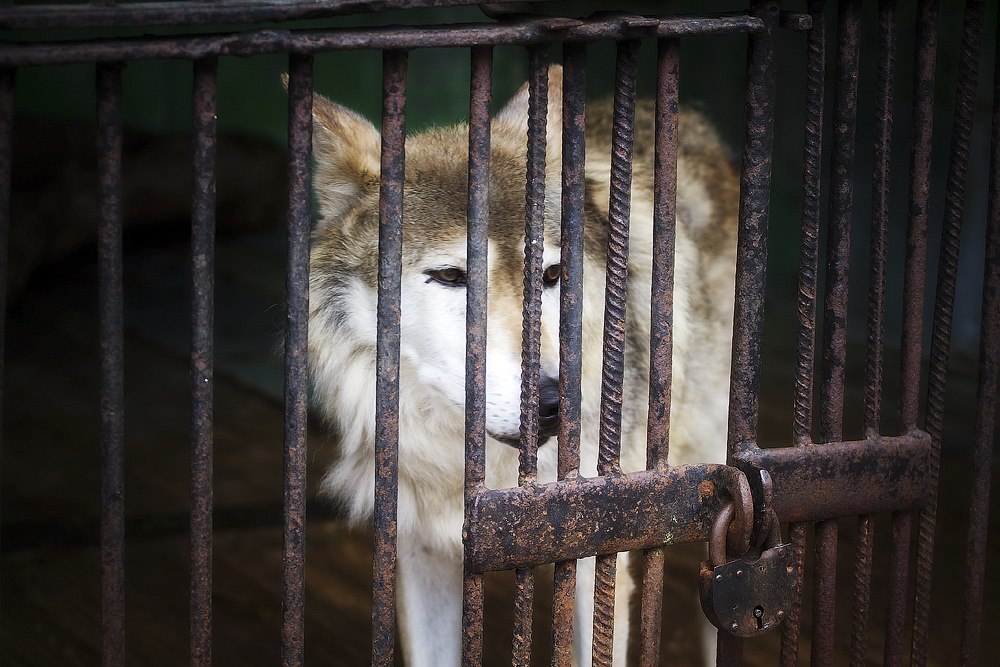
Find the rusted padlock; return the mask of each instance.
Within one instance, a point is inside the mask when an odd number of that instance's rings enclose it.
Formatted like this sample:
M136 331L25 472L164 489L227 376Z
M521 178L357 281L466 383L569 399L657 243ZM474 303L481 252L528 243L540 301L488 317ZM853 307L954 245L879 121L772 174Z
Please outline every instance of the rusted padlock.
M740 559L726 563L726 536L734 513L730 503L717 515L709 546L709 561L702 561L700 575L700 594L703 610L710 621L721 630L742 637L752 637L763 633L781 623L796 594L799 566L790 544L780 544L780 526L774 511L770 511L770 524L762 545L753 548Z

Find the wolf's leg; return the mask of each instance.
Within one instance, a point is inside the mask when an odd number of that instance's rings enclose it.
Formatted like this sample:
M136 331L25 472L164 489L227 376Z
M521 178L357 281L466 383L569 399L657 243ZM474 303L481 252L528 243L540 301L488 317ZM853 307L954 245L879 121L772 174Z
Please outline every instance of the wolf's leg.
M589 667L592 662L595 573L595 557L578 560L576 593L574 654L576 664L580 667ZM616 571L613 648L613 664L617 667L623 667L626 663L628 646L630 602L634 589L634 582L629 569L629 553L620 553L618 557Z
M405 546L401 541L398 553L397 605L403 650L406 667L458 667L461 657L462 573L462 562L447 555L431 551L419 545Z

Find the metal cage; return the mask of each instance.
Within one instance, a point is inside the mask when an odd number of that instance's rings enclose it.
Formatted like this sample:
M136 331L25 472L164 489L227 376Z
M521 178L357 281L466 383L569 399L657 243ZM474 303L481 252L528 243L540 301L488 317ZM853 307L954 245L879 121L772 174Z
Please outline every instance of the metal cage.
M524 46L532 97L527 234L538 234L539 160L544 160L544 102L547 60L558 44L565 73L562 258L565 264L562 322L578 322L582 197L582 123L588 43L617 43L614 187L628 189L637 50L641 42L656 42L657 192L652 384L670 386L670 326L679 57L688 38L745 34L747 53L728 465L677 469L665 465L670 392L652 392L648 472L614 476L616 408L620 411L622 372L611 364L605 378L608 412L602 477L587 479L574 474L579 464L579 326L565 325L561 338L560 482L534 485L533 450L523 450L521 488L484 488L485 284L469 280L467 393L464 665L483 663L483 573L516 569L513 664L530 664L534 566L555 562L552 637L552 664L570 665L574 559L598 555L598 577L613 578L615 552L643 551L641 617L634 650L641 665L660 664L664 543L706 541L725 497L736 497L738 520L759 530L771 508L785 525L800 575L794 600L769 645L770 664L800 664L829 665L846 652L853 666L874 661L872 635L881 635L885 665L988 664L1000 651L979 647L985 595L997 582L987 577L990 475L994 456L1000 283L998 248L1000 66L994 63L992 132L988 176L971 165L982 38L1000 44L984 26L987 2L967 0L960 35L945 34L955 21L940 21L937 1L919 0L898 14L916 15L916 26L901 24L894 1L882 0L866 15L861 0L809 1L807 10L782 10L777 1L755 0L743 11L710 15L610 12L580 18L535 13L488 5L491 20L463 24L357 28L230 27L371 12L463 5L467 2L258 2L227 0L66 4L0 2L0 234L6 272L17 74L19 67L91 62L96 67L99 212L101 661L108 666L126 664L124 456L122 157L122 66L140 59L190 60L194 79L191 350L190 662L212 663L213 546L213 343L217 64L222 57L288 53L287 268L284 345L285 407L281 635L282 664L304 662L308 302L313 54L363 49L383 51L377 462L372 664L393 664L401 230L408 52L432 46L470 54L469 263L484 262L493 47ZM804 125L798 282L795 343L792 430L782 441L758 445L759 400L769 381L763 350L773 158L776 154L776 102L781 58L805 61ZM963 610L931 603L937 508L947 489L939 487L955 291L978 288L958 279L962 226L972 215L984 221L965 245L985 246L975 417L961 428L975 446L970 469L961 473L971 487ZM892 516L884 628L873 626L871 606L876 515ZM611 211L608 312L622 309L626 271L614 248L628 249L628 204ZM912 42L912 107L909 127L894 127L897 37L903 31ZM845 396L849 351L864 350L860 436L845 440L845 412L859 396ZM891 220L906 221L901 303L886 294ZM887 317L901 317L897 405L884 405ZM837 569L838 535L847 516L857 523L853 584ZM857 162L860 95L873 101L872 166ZM866 341L852 346L847 327L849 292L867 292ZM537 434L537 379L530 350L525 357L524 430ZM953 114L945 180L936 177L935 120L945 110ZM947 658L928 655L937 619L960 616L962 637L946 642ZM953 88L936 77L939 40L961 41ZM865 243L851 221L870 218L868 285L851 268L851 248ZM609 635L615 588L598 585L596 636ZM890 205L890 166L910 160L904 207ZM718 665L744 664L744 641L720 631ZM863 18L878 15L876 57L862 56ZM25 525L4 522L4 558L16 558ZM551 520L572 505L578 512L556 539L539 540ZM872 182L871 212L854 205L858 173ZM525 293L541 284L540 258L528 254ZM5 432L4 476L22 474ZM934 290L925 287L929 250L940 254ZM64 31L86 28L119 30L119 36L79 37ZM529 347L538 305L527 298L524 317ZM18 637L4 630L2 651L14 665ZM967 204L966 181L979 175L981 203ZM944 197L940 240L933 236L936 193ZM849 625L834 617L846 591L852 598ZM5 584L2 605L12 615L21 603ZM610 665L609 636L594 661ZM610 315L605 336L613 338L622 324ZM925 343L925 308L932 308L929 343ZM20 503L5 490L4 508ZM696 493L706 479L715 491ZM629 511L641 499L648 512Z

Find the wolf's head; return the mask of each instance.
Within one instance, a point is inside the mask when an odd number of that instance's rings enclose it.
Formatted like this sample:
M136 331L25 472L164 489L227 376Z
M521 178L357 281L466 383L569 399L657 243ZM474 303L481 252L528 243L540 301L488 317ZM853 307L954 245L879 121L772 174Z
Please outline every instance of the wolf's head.
M315 190L322 216L314 233L312 256L310 345L312 375L321 409L345 427L346 394L374 402L373 372L375 355L379 209L380 135L372 124L357 114L318 95L314 97ZM465 402L466 283L468 159L468 127L463 125L427 131L407 139L404 193L401 336L401 377L403 410L419 410L429 420L448 419L461 426ZM516 446L519 437L526 158L528 91L524 86L492 120L489 197L487 376L487 432L495 439ZM549 72L547 147L540 408L542 436L553 435L558 423L557 355L559 258L558 218L561 138L561 69L555 65ZM364 433L346 433L347 438L362 438Z

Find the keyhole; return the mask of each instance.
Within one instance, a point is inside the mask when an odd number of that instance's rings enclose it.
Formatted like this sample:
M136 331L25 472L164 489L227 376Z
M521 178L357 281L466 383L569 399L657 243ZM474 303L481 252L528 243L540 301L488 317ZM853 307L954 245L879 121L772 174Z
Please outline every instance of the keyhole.
M763 619L764 611L762 606L759 605L754 608L753 614L757 622L757 629L763 629Z

